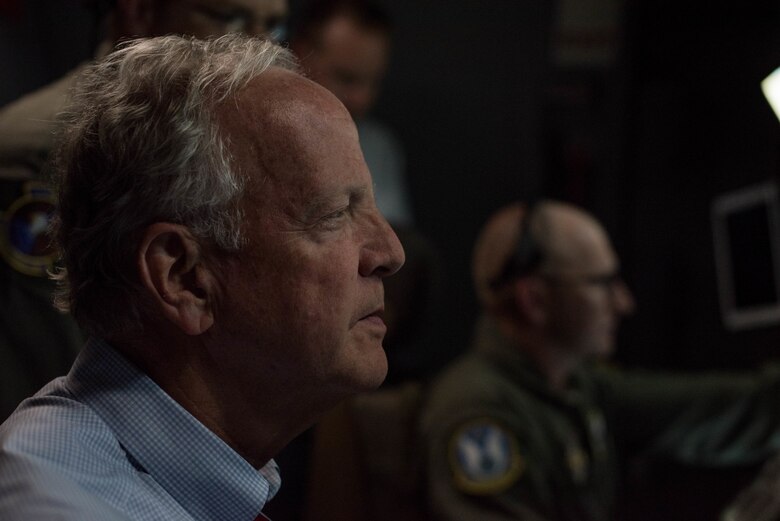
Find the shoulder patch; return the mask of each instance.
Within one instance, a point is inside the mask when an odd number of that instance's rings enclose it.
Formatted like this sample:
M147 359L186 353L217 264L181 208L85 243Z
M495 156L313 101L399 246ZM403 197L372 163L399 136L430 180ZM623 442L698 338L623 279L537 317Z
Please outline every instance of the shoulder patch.
M22 188L23 194L6 209L0 221L0 254L12 268L26 275L45 277L53 265L54 253L48 233L49 224L56 205L52 191L42 183L31 181L24 184Z
M477 495L492 495L504 491L516 481L523 473L525 464L519 453L518 445L514 436L508 429L495 420L488 418L482 418L465 423L456 429L449 443L448 454L455 486L464 492Z

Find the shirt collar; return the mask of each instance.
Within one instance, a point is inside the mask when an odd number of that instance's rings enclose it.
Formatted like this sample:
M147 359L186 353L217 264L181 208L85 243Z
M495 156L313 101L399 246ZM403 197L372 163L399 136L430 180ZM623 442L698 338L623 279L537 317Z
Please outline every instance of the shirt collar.
M117 351L105 342L91 339L85 346L67 377L66 385L78 400L92 408L111 429L126 452L196 519L220 519L253 520L281 485L278 468L273 459L261 469L256 469L162 390L156 383L136 368Z

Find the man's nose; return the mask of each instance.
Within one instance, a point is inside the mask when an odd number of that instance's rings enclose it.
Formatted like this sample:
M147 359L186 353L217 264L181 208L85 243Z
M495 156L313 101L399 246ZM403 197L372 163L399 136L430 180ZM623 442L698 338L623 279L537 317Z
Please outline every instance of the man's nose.
M384 217L376 210L374 219L374 225L371 230L367 230L367 241L362 249L359 270L361 275L365 277L370 276L386 277L396 273L403 265L405 261L405 253L398 237Z
M629 315L633 313L636 307L635 300L632 293L624 281L618 280L613 287L613 295L616 311L622 315Z

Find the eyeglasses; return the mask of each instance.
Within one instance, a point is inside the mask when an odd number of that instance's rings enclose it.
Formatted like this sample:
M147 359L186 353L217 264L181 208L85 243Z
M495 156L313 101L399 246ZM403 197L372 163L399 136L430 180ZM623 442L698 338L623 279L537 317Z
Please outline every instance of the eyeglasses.
M214 6L201 3L196 0L182 0L191 10L217 24L223 27L226 33L239 32L249 33L253 27L260 26L269 38L275 41L281 41L286 35L285 17L273 13L261 18L250 10L239 6Z
M512 255L506 262L500 274L490 282L491 289L496 290L510 281L527 275L533 272L541 265L543 258L542 249L534 237L531 228L532 223L537 219L538 207L538 201L532 200L525 205L526 210L523 215L516 247Z

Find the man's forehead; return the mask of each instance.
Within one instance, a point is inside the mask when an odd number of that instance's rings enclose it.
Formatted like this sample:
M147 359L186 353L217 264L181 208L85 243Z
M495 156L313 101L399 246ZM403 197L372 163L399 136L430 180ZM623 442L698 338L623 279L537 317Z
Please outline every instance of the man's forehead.
M221 128L229 137L229 142L239 146L249 146L262 148L272 144L276 146L279 142L303 136L307 127L315 127L324 124L331 119L349 118L348 114L341 104L327 91L313 82L292 71L274 67L253 79L234 96L223 101L216 109L216 117Z
M343 157L345 152L331 148L357 144L357 135L349 113L332 94L317 84L293 72L273 67L253 80L232 99L226 100L217 110L219 125L226 134L233 154L242 167L259 168L263 174L274 176L279 172L286 176L292 171L312 170L312 161L322 161L326 154ZM323 150L326 140L331 150ZM331 137L344 136L334 142Z
M254 124L284 125L288 123L299 123L301 118L312 119L350 118L341 103L328 91L316 83L294 72L276 67L272 67L261 75L253 79L239 92L232 103L228 102L225 106L229 117L231 112L247 116L251 116Z
M618 261L606 231L595 218L575 208L561 205L548 207L547 215L549 239L549 260L558 265L562 269L577 271L583 271L605 269L612 269L617 265Z

